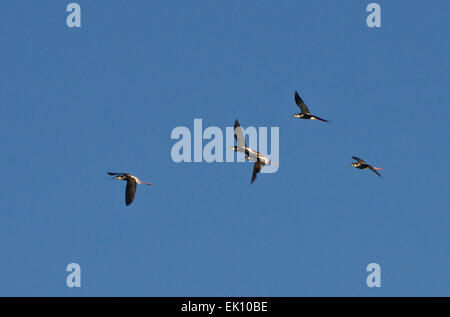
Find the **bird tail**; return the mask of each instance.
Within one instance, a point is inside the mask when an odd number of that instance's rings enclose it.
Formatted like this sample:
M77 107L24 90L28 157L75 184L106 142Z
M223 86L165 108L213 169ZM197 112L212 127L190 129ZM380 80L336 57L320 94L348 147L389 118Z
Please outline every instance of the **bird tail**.
M145 184L151 186L152 184L153 183L142 182L140 183Z

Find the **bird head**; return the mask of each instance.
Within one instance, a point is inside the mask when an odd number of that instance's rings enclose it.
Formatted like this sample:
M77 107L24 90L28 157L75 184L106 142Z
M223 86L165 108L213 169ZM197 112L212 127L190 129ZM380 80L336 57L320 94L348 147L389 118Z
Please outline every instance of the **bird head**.
M293 116L296 118L301 118L303 115L300 113L295 113Z

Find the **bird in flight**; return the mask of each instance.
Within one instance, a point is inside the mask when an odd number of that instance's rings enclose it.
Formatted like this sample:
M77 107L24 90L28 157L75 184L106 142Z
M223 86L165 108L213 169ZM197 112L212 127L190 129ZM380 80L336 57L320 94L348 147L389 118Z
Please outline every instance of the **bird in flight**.
M118 173L108 172L108 175L114 176L113 180L114 179L123 180L127 182L125 194L125 198L126 206L129 206L133 201L135 196L136 190L136 186L137 184L141 184L152 185L151 183L144 182L135 176L125 173Z
M301 110L301 113L296 113L295 112L294 117L302 119L317 120L319 120L325 122L329 122L329 121L318 117L311 114L308 108L301 98L297 92L296 90L295 92L295 101L298 106Z
M256 179L257 175L265 165L272 164L276 164L271 161L268 157L256 151L251 148L246 146L243 131L237 119L234 125L234 136L237 142L237 146L231 146L230 149L234 151L239 152L245 153L245 159L256 162L254 164L252 177L251 182L252 184Z
M382 168L376 167L374 167L367 163L363 160L357 157L353 156L352 157L353 159L357 161L358 162L355 162L351 163L351 166L359 169L366 169L368 168L381 177L381 174L376 170L382 170Z

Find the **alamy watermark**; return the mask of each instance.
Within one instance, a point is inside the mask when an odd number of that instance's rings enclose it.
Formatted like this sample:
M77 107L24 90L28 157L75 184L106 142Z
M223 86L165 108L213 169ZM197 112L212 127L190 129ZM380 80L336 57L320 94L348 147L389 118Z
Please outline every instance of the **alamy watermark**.
M190 128L182 126L177 127L172 130L171 135L171 140L179 140L172 146L171 153L171 157L173 161L177 163L184 162L235 162L235 151L227 150L235 144L234 127L225 127L225 134L221 128L214 126L210 126L203 130L203 123L202 119L194 119L193 139ZM268 127L261 127L257 128L250 126L243 129L244 137L249 140L246 143L248 147L257 151L264 155L272 161L279 163L279 127L270 127L270 152L268 146ZM271 164L265 166L260 173L275 173L278 169L278 164ZM237 152L237 162L245 162L245 154ZM204 146L204 140L209 140Z
M371 3L367 5L366 10L366 11L371 13L366 17L366 23L369 28L373 28L375 27L380 28L381 26L381 8L379 4L377 3Z
M366 277L366 285L370 288L372 288L377 287L377 288L381 287L381 266L377 263L372 262L374 263L367 264L366 271L371 273Z
M66 11L71 13L67 16L66 21L66 23L69 28L71 28L75 27L80 28L81 26L81 8L79 4L77 3L69 3L66 8Z
M80 288L81 286L81 268L79 264L77 263L69 263L66 268L66 272L70 272L70 273L66 278L66 283L67 287L71 288L75 287Z

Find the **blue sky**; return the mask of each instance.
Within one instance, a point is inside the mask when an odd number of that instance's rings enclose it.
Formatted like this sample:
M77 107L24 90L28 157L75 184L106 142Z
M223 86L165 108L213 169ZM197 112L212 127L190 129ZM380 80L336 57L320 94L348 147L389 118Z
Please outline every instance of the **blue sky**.
M9 1L3 4L0 22L0 162L2 167L0 227L0 296L450 296L449 192L447 163L449 159L449 1L380 1L383 27L373 30L366 26L366 1L99 1L78 1L82 11L82 28L70 30L66 25L65 1ZM237 117L243 126L280 127L280 168L276 174L261 174L251 186L251 163L174 163L171 158L171 130L180 125L193 129L193 118L203 118L203 126L231 127ZM126 171L153 183L153 187L139 187L133 205L124 207L124 183L111 181L106 171ZM312 112L333 122L328 123L295 119L294 90L298 90ZM74 261L82 266L82 288L67 288L65 266ZM383 178L349 167L353 154L383 168ZM381 288L367 288L365 267L373 261L381 265Z

